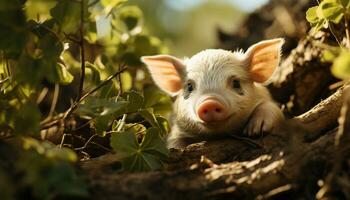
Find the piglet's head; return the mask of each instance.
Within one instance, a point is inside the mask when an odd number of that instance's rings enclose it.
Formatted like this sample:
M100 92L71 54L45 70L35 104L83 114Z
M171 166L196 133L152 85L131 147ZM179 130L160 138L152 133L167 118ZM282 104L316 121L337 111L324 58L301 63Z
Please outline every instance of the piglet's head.
M234 52L218 49L213 49L205 50L189 58L182 60L169 55L144 56L141 59L146 65L153 79L157 86L169 95L178 97L175 104L175 120L184 126L203 132L219 131L233 128L247 119L257 104L261 102L261 97L257 95L257 84L263 83L269 79L279 64L281 47L284 41L283 39L272 39L263 41L253 45L245 52Z

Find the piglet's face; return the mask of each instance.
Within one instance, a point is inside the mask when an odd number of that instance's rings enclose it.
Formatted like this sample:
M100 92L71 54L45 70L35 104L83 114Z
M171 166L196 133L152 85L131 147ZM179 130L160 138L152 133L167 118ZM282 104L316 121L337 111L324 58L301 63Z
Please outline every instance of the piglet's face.
M195 55L189 59L181 60L171 56L166 55L148 56L142 57L142 61L146 64L155 83L164 91L172 96L177 96L174 108L175 116L175 120L181 126L191 132L222 132L239 128L249 116L261 101L257 95L255 83L263 83L271 76L279 62L280 56L280 50L283 43L283 39L275 39L261 42L254 45L248 49L246 53L238 52L233 52L217 49L212 49L203 51Z

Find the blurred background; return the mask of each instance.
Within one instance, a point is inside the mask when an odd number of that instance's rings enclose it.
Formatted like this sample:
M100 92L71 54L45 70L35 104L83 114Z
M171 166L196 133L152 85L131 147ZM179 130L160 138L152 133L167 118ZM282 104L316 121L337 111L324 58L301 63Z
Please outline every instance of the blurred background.
M217 31L220 30L231 33L239 29L241 23L245 16L268 2L268 0L246 0L244 1L238 0L156 0L130 0L127 4L134 5L138 5L144 13L144 22L146 31L150 34L158 37L168 48L170 54L182 57L187 56L189 57L201 50L209 48L215 48L217 45ZM107 33L109 27L104 27Z

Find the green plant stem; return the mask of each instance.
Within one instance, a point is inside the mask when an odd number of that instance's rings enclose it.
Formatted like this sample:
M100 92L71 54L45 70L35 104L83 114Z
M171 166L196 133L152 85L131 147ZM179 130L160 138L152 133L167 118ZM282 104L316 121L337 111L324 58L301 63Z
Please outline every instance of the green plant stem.
M81 73L79 87L78 95L77 100L80 99L83 93L83 89L85 77L85 54L84 37L84 0L81 0L80 5L81 9L80 7L80 27L79 29L80 33L80 48L81 66Z

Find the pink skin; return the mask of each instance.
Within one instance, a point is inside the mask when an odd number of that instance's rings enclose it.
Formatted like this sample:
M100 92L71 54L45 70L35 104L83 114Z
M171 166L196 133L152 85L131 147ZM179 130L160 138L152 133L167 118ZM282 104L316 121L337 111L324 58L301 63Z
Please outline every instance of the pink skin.
M198 117L206 123L217 122L225 120L228 116L228 114L226 110L224 105L217 100L215 99L206 99L200 104L197 110L197 113Z

